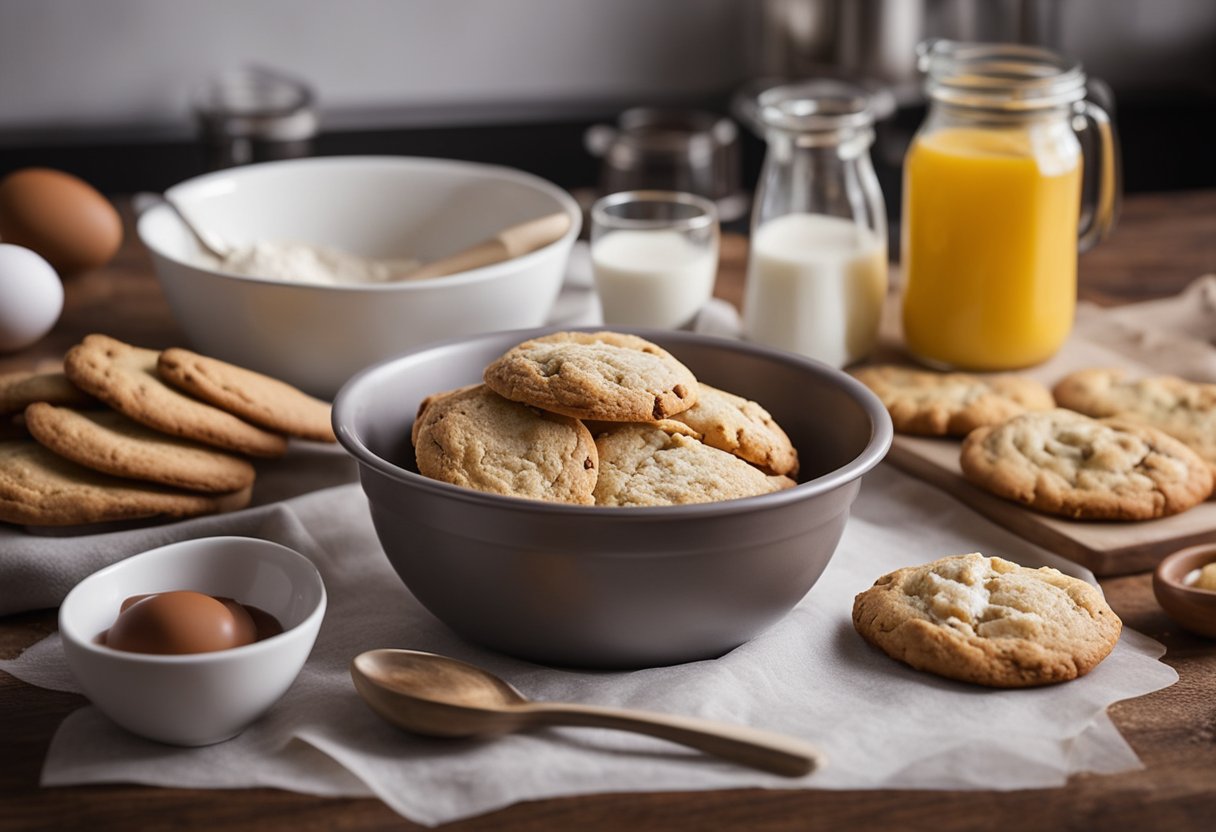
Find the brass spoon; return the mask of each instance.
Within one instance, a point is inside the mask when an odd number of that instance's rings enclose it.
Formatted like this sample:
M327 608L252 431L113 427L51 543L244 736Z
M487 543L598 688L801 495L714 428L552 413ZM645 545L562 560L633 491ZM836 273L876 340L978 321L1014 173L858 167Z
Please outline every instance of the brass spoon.
M432 653L397 649L380 649L362 653L351 662L350 672L358 693L376 713L389 722L408 731L426 736L456 738L502 735L541 726L562 725L618 729L642 733L691 747L727 760L788 777L804 776L822 763L818 751L801 741L752 728L672 715L580 705L532 702L503 680L475 666Z

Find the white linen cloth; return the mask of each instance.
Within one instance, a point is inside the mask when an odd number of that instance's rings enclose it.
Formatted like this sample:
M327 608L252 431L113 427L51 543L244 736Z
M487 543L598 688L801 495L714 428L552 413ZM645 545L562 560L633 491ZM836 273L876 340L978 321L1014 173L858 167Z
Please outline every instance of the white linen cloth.
M209 535L240 534L270 539L299 550L318 564L331 604L312 655L291 690L268 714L236 739L204 749L178 749L129 736L89 705L68 716L52 741L41 777L45 786L122 781L196 788L274 787L321 795L375 795L412 820L432 825L532 799L598 792L743 788L898 788L1013 789L1062 786L1072 773L1118 773L1141 765L1106 714L1109 704L1164 688L1178 679L1156 642L1127 629L1111 656L1085 678L1064 685L1021 691L988 690L918 673L867 647L851 627L851 599L886 571L953 553L980 551L1031 566L1050 565L1093 582L1091 574L996 527L934 488L883 465L867 476L840 545L824 576L792 613L763 635L716 660L630 672L586 672L540 667L465 644L422 608L395 577L378 544L352 462L339 451L304 443L283 460L260 464L256 506L234 514L83 536L37 536L0 526L0 614L55 605L81 577L111 562L172 541ZM355 654L378 647L405 647L442 653L485 666L535 698L641 708L743 723L807 739L826 753L827 767L797 781L755 772L652 739L596 729L553 729L486 742L429 740L411 736L383 724L357 697L346 669ZM78 692L65 666L57 634L0 668L34 685ZM598 323L598 306L576 259L574 274L555 309L554 322L569 326ZM715 301L705 308L695 328L718 335L738 334L738 317L730 305ZM1201 280L1171 307L1193 313L1197 299L1210 299L1216 277ZM1077 328L1102 332L1100 311L1084 309ZM1116 311L1120 327L1132 330L1143 321L1126 309ZM1206 355L1198 349L1186 353L1200 363Z
M716 660L629 672L587 672L543 667L505 657L463 642L425 611L394 577L374 535L365 500L357 485L330 488L244 513L239 532L287 544L315 561L326 584L331 604L312 655L291 690L268 714L232 741L201 749L176 749L129 735L88 705L65 718L48 751L41 782L47 786L107 782L136 782L168 786L231 788L269 786L322 795L374 794L414 821L436 824L527 800L586 793L744 788L906 788L1009 789L1061 786L1075 772L1111 773L1140 767L1137 757L1104 713L1108 704L1166 687L1177 679L1156 642L1126 630L1112 655L1086 677L1061 686L1000 692L945 680L909 669L867 646L852 629L851 599L887 571L947 554L979 550L1030 565L1048 564L1087 578L1087 572L1038 549L972 513L946 495L884 465L867 476L838 550L822 578L792 613L763 635ZM396 730L376 717L356 695L346 668L357 653L382 646L434 651L487 667L535 698L649 709L743 723L796 736L817 744L829 761L824 769L796 781L756 772L646 737L596 729L551 729L484 742L421 739ZM0 668L32 684L59 690L79 690L65 668L59 636L51 636Z

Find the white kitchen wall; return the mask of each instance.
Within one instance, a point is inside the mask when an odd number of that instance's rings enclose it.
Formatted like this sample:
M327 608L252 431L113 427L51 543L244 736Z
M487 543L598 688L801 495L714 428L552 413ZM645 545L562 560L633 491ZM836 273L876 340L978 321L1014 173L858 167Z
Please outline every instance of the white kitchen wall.
M138 130L141 135L187 133L190 129L189 92L211 75L257 61L299 75L314 84L329 128L498 121L545 117L601 115L629 104L725 94L759 68L753 55L762 0L0 0L0 144L51 134L69 138L73 131ZM1211 89L1216 80L1216 0L1046 0L1058 13L1063 47L1120 90ZM964 7L963 0L901 0L933 9ZM812 9L829 0L791 0ZM971 0L971 4L1000 2L1012 7L1012 0Z
M368 120L472 121L511 116L595 110L595 101L614 103L710 94L728 90L741 79L741 20L746 0L327 0L0 0L0 132L80 128L151 128L169 132L188 129L188 94L204 78L249 62L260 62L304 77L316 87L324 110L351 127Z

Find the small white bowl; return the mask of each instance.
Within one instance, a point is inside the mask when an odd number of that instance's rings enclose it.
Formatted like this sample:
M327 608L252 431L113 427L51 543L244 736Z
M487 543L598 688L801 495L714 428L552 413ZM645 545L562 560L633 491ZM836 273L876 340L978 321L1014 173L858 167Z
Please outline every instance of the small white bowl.
M59 611L59 626L68 666L90 700L114 722L136 734L173 745L196 746L213 744L234 737L275 703L290 687L310 653L326 609L326 593L319 573L307 558L284 546L257 539L238 537L212 537L176 543L139 554L105 568L84 579L66 596ZM186 655L154 655L120 651L98 644L97 637L114 623L122 601L131 596L172 590L190 590L233 599L272 614L285 629L281 634L240 648Z
M309 285L230 274L208 267L195 240L166 205L150 208L136 224L174 315L196 350L279 378L317 395L331 397L349 376L368 365L430 341L491 331L543 325L560 289L568 256L581 227L581 212L570 194L539 177L507 168L455 161L401 157L331 157L264 163L212 173L185 181L166 191L197 223L235 245L264 241L296 241L332 247L365 257L437 259L482 241L509 226L564 210L572 224L561 240L511 260L439 278L381 284L338 286Z

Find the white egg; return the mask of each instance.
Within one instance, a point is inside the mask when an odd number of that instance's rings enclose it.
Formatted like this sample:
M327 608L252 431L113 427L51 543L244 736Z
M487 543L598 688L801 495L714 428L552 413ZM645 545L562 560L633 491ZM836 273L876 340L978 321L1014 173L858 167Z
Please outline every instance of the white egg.
M56 323L61 313L64 299L63 286L57 273L45 259L35 252L20 246L0 243L0 352L16 351L28 346L42 338Z

